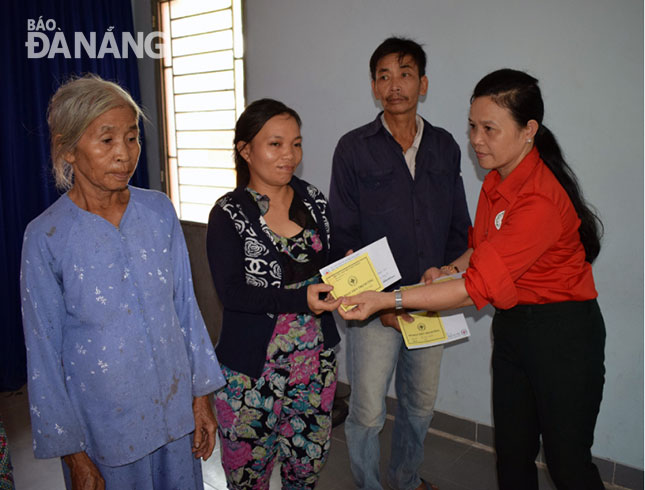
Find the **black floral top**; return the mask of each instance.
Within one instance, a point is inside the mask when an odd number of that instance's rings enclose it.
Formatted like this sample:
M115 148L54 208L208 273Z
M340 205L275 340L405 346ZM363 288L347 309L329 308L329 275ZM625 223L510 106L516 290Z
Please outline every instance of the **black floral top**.
M283 262L285 284L290 284L306 280L319 274L319 269L325 265L324 258L321 253L323 247L316 224L314 219L300 198L294 193L289 212L289 219L303 228L301 232L292 237L283 237L269 229L273 241L279 251L289 258ZM246 189L259 207L261 216L265 215L269 208L269 197L261 194L247 187Z

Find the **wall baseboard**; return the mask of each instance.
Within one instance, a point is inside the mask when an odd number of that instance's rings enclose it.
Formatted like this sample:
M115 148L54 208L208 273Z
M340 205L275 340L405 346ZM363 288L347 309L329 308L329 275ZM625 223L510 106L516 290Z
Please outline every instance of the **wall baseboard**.
M430 431L444 434L485 446L494 451L494 428L487 425L439 411L435 411L430 427ZM604 482L629 489L644 489L644 471L603 458L592 457L599 470L600 475ZM397 402L396 398L386 397L386 409L389 416L395 416ZM339 390L345 393L349 393L351 388L345 383L338 382ZM541 450L537 462L545 463L543 454Z

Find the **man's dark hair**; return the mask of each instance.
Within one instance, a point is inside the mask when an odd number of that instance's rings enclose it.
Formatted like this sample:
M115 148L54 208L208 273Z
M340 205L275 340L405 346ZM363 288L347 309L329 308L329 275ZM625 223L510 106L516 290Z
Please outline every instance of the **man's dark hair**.
M378 46L370 58L370 70L372 79L376 81L376 66L381 59L390 54L399 54L399 62L406 56L411 56L414 60L418 68L419 77L424 76L426 67L426 55L421 45L410 39L399 37L390 37Z

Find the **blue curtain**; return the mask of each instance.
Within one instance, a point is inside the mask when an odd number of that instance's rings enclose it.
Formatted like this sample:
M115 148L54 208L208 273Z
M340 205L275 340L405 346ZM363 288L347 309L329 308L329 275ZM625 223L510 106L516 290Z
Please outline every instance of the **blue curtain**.
M53 182L49 150L49 136L46 121L46 108L51 96L61 84L72 76L91 72L124 86L140 104L140 96L136 56L131 49L126 59L108 53L101 59L91 59L82 49L82 57L74 58L74 41L76 32L82 32L88 40L92 32L96 33L98 54L101 41L108 30L112 31L121 48L121 32L130 32L136 40L130 0L11 0L3 3L4 11L0 19L0 37L3 54L0 58L0 217L0 331L0 391L15 390L26 382L26 361L21 319L19 287L19 273L22 238L26 225L59 197ZM51 41L55 32L62 32L72 55L68 59L61 53L51 57L29 58L26 43L31 18L36 26L38 20L47 21L50 28L56 23L55 31L44 31ZM148 179L145 150L142 149L139 165L131 184L148 188Z

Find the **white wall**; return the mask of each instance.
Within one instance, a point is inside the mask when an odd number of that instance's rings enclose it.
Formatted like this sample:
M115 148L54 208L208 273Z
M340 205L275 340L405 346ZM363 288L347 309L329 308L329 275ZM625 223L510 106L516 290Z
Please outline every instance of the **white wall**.
M294 107L303 118L304 156L301 176L328 193L332 154L338 138L345 132L374 118L378 109L370 94L368 60L375 47L390 34L407 35L426 45L430 91L419 112L430 121L451 131L461 146L463 173L469 205L473 215L483 175L467 145L467 118L470 94L476 82L485 74L500 67L524 69L540 79L546 106L545 122L558 137L568 159L580 179L588 200L598 208L605 224L604 248L595 266L595 275L607 326L606 385L593 448L594 455L643 469L643 2L636 0L605 1L601 0L398 0L247 0L246 5L247 101L269 95ZM472 335L468 342L446 348L436 409L484 423L491 424L490 379L490 315L468 311Z

